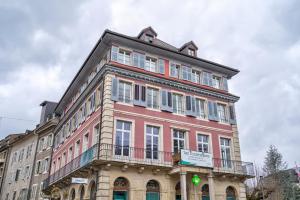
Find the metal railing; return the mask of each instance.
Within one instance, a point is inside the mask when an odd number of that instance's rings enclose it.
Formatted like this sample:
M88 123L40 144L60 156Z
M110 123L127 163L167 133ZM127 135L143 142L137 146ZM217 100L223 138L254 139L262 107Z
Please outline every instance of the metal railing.
M172 157L173 153L171 152L160 151L151 149L137 148L133 147L116 145L108 144L102 144L100 145L99 154L99 160L105 160L121 162L130 163L135 163L149 165L156 165L161 166L172 167L173 163L173 161Z
M223 159L213 158L213 163L214 171L216 172L231 173L236 174L249 176L253 176L255 175L253 163L249 162L238 161L232 160L227 160Z
M45 189L51 184L66 176L75 171L85 166L97 158L98 148L98 144L96 144L90 148L77 157L72 160L64 166L54 173L50 175L47 179L44 180L43 185L43 189Z
M68 163L53 174L52 174L45 180L43 185L45 189L50 185L77 170L85 166L90 163L94 160L124 163L134 164L151 165L166 167L172 167L178 164L175 159L180 160L180 154L173 154L173 152L158 151L151 149L137 148L133 147L116 145L110 144L96 144ZM214 172L227 173L238 174L236 175L254 176L254 170L253 163L240 161L228 160L213 158L213 168Z

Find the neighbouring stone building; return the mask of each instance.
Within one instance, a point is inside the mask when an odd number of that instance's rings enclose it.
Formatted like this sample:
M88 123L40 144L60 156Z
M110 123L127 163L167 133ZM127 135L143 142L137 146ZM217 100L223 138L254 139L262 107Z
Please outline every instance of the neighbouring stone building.
M50 164L51 162L52 149L54 137L53 131L57 124L58 120L54 113L54 109L57 103L45 101L41 104L42 110L40 119L40 123L39 123L34 131L38 138L37 148L34 161L34 167L32 177L30 183L30 195L28 196L29 200L35 200L48 199L48 197L43 194L42 191L43 186L43 182L49 175Z
M228 80L237 74L238 70L200 58L196 44L191 41L177 48L157 38L157 33L150 26L140 32L136 38L107 30L102 35L56 106L54 112L60 116L59 121L54 130L55 138L49 178L43 182L44 193L53 199L68 200L82 199L119 200L175 200L200 199L221 200L246 199L244 181L253 175L253 164L241 161L239 137L234 107L239 98L228 90ZM195 187L190 180L197 174L203 181Z
M28 195L33 166L34 161L37 142L37 135L32 131L25 131L27 132L17 139L12 145L10 151L10 155L7 164L7 168L3 182L0 199L7 200L26 200Z

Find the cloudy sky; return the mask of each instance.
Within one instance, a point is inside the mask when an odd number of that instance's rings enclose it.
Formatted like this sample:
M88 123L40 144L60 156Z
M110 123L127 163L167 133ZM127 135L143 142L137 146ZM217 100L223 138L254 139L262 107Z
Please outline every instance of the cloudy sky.
M0 118L0 139L10 133L21 132L27 129L31 129L38 123L40 112L39 104L44 100L58 101L73 77L104 30L108 29L134 36L138 34L141 29L150 25L157 31L159 38L178 47L192 39L199 47L198 55L203 58L224 64L239 69L240 73L230 81L230 89L232 93L239 95L241 99L237 104L237 111L243 160L254 161L261 164L267 148L270 144L275 144L291 167L297 160L300 164L300 68L298 63L300 59L300 1L294 0L263 1L259 0L241 1L233 1L189 0L185 2L178 0L162 0L156 5L154 1L118 0L94 0L90 1L60 0L45 1L35 0L0 0ZM9 118L24 119L28 121L9 119Z

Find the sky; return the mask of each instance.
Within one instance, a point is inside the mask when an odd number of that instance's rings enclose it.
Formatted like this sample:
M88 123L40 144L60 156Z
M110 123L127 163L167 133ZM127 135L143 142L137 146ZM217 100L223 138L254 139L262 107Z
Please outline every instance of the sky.
M300 165L300 68L299 64L300 56L300 1L294 0L267 0L233 1L191 0L182 1L176 0L144 1L130 0L64 0L41 1L37 0L0 0L0 118L0 139L9 134L23 132L27 129L32 129L38 124L41 110L39 105L43 100L59 101L65 90L89 53L105 29L108 29L135 37L145 27L152 26L158 34L158 38L178 47L192 39L197 45L199 57L223 64L240 70L241 72L229 81L230 92L241 97L236 106L242 156L242 160L253 162L261 166L269 145L274 144L283 155L283 159L287 161L290 167L294 167L296 160Z

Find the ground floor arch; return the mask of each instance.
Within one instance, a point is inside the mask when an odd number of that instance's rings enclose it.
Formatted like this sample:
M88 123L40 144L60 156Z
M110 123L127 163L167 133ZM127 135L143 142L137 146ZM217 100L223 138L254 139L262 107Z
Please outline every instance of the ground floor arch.
M160 186L158 181L154 180L150 180L147 182L146 189L146 200L160 200Z
M226 189L226 200L237 200L237 198L236 189L232 186L228 186Z
M113 195L113 200L128 200L129 198L129 182L126 178L122 177L118 177L114 182Z

